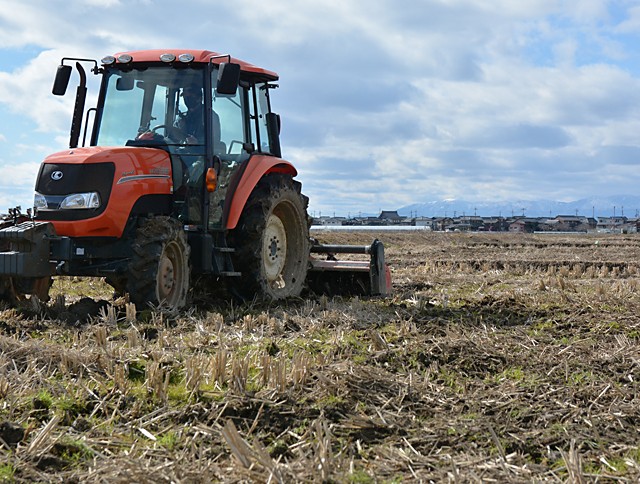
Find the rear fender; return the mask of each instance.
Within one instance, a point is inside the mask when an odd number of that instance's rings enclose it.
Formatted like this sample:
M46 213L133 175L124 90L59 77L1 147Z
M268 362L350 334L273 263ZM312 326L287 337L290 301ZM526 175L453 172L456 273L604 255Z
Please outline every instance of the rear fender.
M297 176L297 171L293 165L289 162L272 156L258 155L253 155L247 162L243 172L239 173L240 177L236 187L233 191L231 200L227 205L225 227L230 230L236 227L243 210L250 195L261 178L267 174L272 173L281 173L293 176Z

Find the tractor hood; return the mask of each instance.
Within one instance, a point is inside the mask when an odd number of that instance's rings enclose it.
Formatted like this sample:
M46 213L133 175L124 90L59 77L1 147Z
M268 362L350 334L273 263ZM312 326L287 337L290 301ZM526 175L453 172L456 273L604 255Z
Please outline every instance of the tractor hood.
M104 163L114 163L117 165L132 165L142 169L154 167L157 163L168 162L169 156L166 152L155 148L129 147L97 147L89 147L69 149L54 153L46 157L43 164L81 164Z
M65 150L48 156L42 164L36 184L35 206L38 210L37 219L53 221L58 235L81 236L120 236L136 202L146 195L171 195L173 190L171 166L169 154L161 149L141 147L89 147Z

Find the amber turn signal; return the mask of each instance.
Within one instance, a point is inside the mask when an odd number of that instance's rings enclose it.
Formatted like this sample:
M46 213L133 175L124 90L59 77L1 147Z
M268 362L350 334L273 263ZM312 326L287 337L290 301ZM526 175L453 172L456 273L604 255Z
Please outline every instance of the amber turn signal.
M207 172L206 173L206 188L209 193L214 192L217 186L217 176L216 172L214 168L208 168Z

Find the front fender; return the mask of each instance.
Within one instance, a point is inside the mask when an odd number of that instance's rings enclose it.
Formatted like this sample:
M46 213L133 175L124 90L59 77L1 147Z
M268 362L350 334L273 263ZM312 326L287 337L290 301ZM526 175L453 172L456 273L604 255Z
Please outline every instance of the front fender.
M247 164L235 189L233 192L231 202L229 203L224 226L230 230L236 227L243 210L248 199L253 190L261 178L267 174L272 173L281 173L293 176L297 176L297 171L291 163L285 160L271 156L259 155L254 155L246 162Z

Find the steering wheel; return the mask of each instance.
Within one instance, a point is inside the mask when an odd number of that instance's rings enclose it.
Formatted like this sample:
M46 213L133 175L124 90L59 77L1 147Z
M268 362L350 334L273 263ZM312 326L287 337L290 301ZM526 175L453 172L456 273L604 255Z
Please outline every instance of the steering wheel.
M167 126L163 124L159 125L158 125L150 129L153 133L157 133L157 131L163 129L165 133L166 136L167 134Z
M182 142L186 139L187 135L179 128L175 126L170 126L163 124L151 128L151 132L158 134L158 130L164 130L164 137L177 141Z

